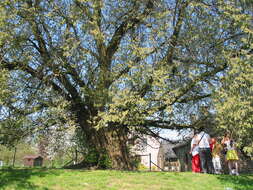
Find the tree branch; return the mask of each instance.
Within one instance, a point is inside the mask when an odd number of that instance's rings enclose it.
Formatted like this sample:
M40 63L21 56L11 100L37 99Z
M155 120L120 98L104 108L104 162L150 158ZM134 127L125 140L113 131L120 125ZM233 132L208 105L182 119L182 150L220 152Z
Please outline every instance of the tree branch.
M178 17L177 22L172 35L170 38L171 39L170 43L171 45L167 52L165 59L167 64L171 64L173 60L173 58L172 60L174 53L176 45L177 46L179 34L180 34L181 27L183 23L183 20L185 16L185 10L187 7L189 3L189 1L188 0L182 3L178 13ZM176 15L176 12L175 13Z
M62 95L67 99L65 100L71 100L71 98L64 90L51 80L45 79L42 73L38 72L32 68L27 65L25 65L19 62L11 62L11 63L5 60L2 60L1 63L1 68L4 68L10 70L10 71L15 70L21 70L26 72L36 78L40 80L41 81L43 81L45 85L50 86L57 92Z
M154 5L152 0L150 0L146 5L146 7L144 11L141 15L132 15L127 19L121 23L121 25L117 28L112 37L108 45L106 50L109 60L113 59L112 58L112 57L119 47L119 45L122 39L128 31L134 27L141 22L141 20L140 18L144 19L145 18L149 15Z

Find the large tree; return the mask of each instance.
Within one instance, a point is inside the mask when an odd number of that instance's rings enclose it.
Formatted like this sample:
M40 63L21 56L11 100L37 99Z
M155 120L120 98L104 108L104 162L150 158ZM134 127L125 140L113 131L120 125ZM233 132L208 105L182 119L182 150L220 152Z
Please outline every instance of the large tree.
M237 41L249 34L245 31L240 30L241 25L233 21L222 8L226 5L237 1L197 0L140 0L26 0L22 1L14 0L2 0L0 4L1 14L0 26L1 66L2 72L6 73L9 79L5 84L8 91L3 93L3 110L8 112L7 116L2 118L2 123L9 121L18 121L24 124L17 127L20 131L34 133L50 126L59 127L66 127L75 125L88 149L101 153L108 153L114 169L131 169L132 167L127 145L128 139L137 133L157 135L157 129L169 128L174 129L181 129L185 127L192 127L188 116L193 113L197 114L199 105L210 102L210 96L219 78L219 73L228 68L227 60L223 57L227 49L237 46ZM4 125L1 130L8 131L8 127ZM239 3L236 8L240 7Z
M236 45L227 47L226 55L224 55L224 59L226 59L229 67L221 78L219 87L214 95L214 101L217 114L217 120L219 124L219 128L225 132L230 133L233 139L237 141L237 145L247 154L252 157L253 155L253 144L252 140L253 134L253 62L253 24L252 20L253 12L253 1L238 1L237 3L229 4L223 7L223 11L234 21L233 23L240 26L241 31L249 34L243 36L240 40L236 41ZM237 8L238 4L240 4L241 8ZM243 13L249 13L247 14L241 14Z

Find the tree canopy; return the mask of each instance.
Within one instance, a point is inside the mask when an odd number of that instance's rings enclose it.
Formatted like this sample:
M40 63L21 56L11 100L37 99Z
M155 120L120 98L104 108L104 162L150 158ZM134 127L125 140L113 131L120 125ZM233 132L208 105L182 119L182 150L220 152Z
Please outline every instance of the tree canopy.
M221 86L221 77L229 75L228 81L231 81L230 71L237 76L246 71L252 73L252 58L250 62L252 43L252 13L250 9L251 1L230 0L226 1L214 0L144 0L140 1L132 0L26 0L22 1L14 0L1 0L0 5L1 12L0 29L0 42L1 50L0 55L2 76L1 81L3 85L0 90L2 110L8 114L1 118L1 136L6 137L5 131L10 131L9 125L3 125L7 122L14 121L13 132L25 135L34 134L51 126L60 130L75 126L88 149L97 152L106 152L112 160L112 168L131 169L130 156L127 149L127 143L129 139L137 134L149 134L156 136L159 130L167 128L172 129L192 128L197 127L189 120L192 114L198 115L202 106L212 106L212 93ZM233 72L233 68L238 67L239 63L246 66L239 72ZM228 97L232 89L223 88L225 95L229 90ZM252 89L246 88L247 93L252 94ZM237 79L244 84L244 78ZM248 84L253 84L250 78ZM244 93L238 89L239 94ZM223 102L227 103L224 97Z

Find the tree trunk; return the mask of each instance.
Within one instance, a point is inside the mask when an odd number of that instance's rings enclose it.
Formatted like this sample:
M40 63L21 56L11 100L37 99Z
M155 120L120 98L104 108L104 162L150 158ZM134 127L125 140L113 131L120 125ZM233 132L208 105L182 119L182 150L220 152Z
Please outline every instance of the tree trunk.
M82 114L82 117L78 117L78 121L83 131L88 144L88 147L95 150L101 157L106 153L109 157L111 162L111 165L113 169L122 170L132 170L133 168L131 157L128 150L127 143L127 130L123 128L117 127L108 127L97 130L86 122L85 118Z
M125 170L132 170L133 168L133 166L131 158L127 145L127 133L124 129L118 128L120 129L115 129L105 132L106 141L104 144L104 145L111 160L112 166L114 169Z
M12 167L14 167L15 166L16 154L17 149L18 148L14 147L14 151L13 158Z
M101 129L97 131L93 131L94 135L91 136L95 137L97 137L92 139L93 144L100 155L102 157L105 153L109 156L111 163L112 168L118 170L132 170L133 168L131 157L128 150L127 143L127 133L122 129L110 129L106 128L108 129Z

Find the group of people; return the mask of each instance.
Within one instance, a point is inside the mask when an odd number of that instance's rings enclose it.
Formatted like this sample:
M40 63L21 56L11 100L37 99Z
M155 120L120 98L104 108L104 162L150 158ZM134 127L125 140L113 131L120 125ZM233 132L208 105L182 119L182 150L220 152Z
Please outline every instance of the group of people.
M236 150L236 146L234 140L232 140L229 134L226 134L222 139L212 138L211 138L209 134L203 131L201 131L201 132L194 135L191 142L191 147L190 154L192 154L192 171L195 172L199 173L220 174L223 172L222 167L221 158L224 153L225 157L225 162L228 166L229 174L232 175L239 175L238 166L238 162L239 158Z

